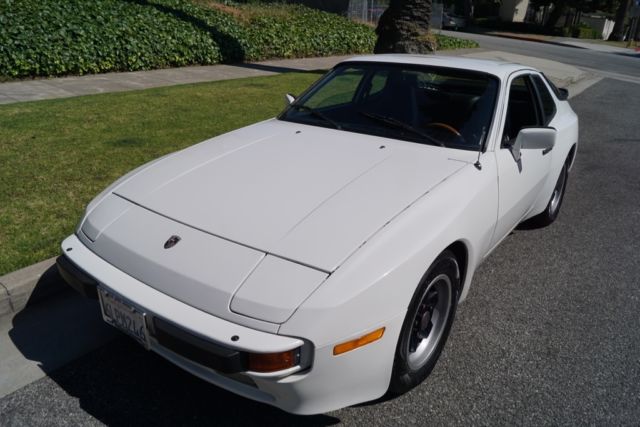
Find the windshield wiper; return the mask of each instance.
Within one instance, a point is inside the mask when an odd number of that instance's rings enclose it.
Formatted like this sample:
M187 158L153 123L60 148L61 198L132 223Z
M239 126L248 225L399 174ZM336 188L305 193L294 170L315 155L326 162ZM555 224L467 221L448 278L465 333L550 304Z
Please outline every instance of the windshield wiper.
M401 121L392 117L385 116L379 114L360 111L359 113L367 117L395 128L399 128L413 133L420 136L425 139L426 139L429 144L445 147L445 144L438 140L430 136L418 129L414 127L407 123Z
M291 107L300 110L307 111L312 115L321 119L329 123L338 130L342 130L342 126L327 116L323 113L317 110L305 105L292 104Z

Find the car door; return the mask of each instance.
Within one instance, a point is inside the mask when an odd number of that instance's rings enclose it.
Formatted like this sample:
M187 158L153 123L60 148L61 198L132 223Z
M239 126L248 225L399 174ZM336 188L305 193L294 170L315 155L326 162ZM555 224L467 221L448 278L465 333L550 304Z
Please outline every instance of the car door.
M498 174L499 203L497 223L491 244L496 244L520 222L530 211L544 186L550 167L550 156L541 149L521 150L520 160L516 161L510 149L521 129L528 127L545 126L545 121L538 95L531 79L531 73L523 72L511 76L508 85L507 101L503 108L505 108L504 120L500 145L495 149Z

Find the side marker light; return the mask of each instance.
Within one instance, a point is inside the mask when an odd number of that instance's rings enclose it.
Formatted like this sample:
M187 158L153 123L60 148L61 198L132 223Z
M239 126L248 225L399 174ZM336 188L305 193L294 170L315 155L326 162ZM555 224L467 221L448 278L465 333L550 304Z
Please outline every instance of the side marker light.
M360 337L356 339L339 344L335 346L333 351L333 355L339 355L374 342L378 340L384 335L385 328L383 327Z

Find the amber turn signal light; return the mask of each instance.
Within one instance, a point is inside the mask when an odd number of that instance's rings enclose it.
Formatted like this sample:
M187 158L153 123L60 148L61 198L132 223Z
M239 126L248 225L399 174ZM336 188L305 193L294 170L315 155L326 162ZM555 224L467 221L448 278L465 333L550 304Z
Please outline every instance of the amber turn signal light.
M383 335L386 328L382 327L372 332L353 340L339 344L335 346L333 351L333 355L338 355L355 349L366 345L379 340Z
M299 349L276 353L248 353L248 365L247 367L249 371L265 373L274 372L291 368L297 365L299 361Z

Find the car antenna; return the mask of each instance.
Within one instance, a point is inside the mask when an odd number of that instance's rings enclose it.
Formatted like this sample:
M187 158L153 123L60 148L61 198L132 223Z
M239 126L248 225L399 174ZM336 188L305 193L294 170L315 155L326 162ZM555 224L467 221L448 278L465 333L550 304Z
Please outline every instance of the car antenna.
M480 162L480 158L484 144L484 140L486 133L486 126L483 126L482 130L482 134L480 140L481 141L480 148L478 152L478 156L476 161L473 165L479 170L481 170L482 166Z

